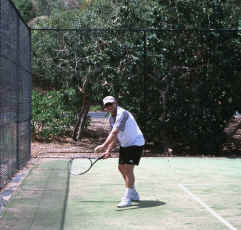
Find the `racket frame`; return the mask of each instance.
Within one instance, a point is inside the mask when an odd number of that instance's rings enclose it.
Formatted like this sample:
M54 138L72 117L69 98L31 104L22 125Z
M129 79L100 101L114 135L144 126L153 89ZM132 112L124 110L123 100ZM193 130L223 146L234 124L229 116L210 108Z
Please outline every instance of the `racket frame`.
M92 159L94 158L86 157L87 158L81 157L73 157L71 160L71 165L69 167L70 174L73 175L77 176L78 175L82 175L90 171L90 170L99 160L104 159L105 155L106 154L101 155L100 157L96 158ZM73 160L75 160L76 159L88 159L90 162L90 166L85 170L78 173L74 173L72 170L72 164Z

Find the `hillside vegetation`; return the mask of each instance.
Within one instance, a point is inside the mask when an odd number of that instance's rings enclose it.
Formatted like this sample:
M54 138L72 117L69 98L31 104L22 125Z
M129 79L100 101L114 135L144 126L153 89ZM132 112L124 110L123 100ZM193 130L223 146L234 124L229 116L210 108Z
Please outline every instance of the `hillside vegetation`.
M121 104L134 113L145 135L148 145L165 147L169 145L176 146L179 152L188 150L206 154L219 152L227 137L224 130L236 110L240 110L241 60L240 5L239 1L181 0L174 1L148 0L119 1L115 0L70 1L41 1L19 0L15 2L22 11L22 15L32 28L56 28L57 30L42 31L32 30L33 62L33 79L35 90L33 108L34 133L50 139L55 136L63 134L70 135L75 139L80 140L82 131L88 123L86 117L90 105L100 104L104 95L111 94L115 96ZM142 30L149 27L153 30ZM72 28L78 30L62 30ZM50 121L55 122L53 126Z

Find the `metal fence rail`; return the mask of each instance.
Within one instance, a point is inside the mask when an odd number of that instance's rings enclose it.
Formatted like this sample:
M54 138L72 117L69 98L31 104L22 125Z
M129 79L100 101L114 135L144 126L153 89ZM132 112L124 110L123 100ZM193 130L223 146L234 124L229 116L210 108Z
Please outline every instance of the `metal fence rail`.
M31 33L29 28L23 21L21 17L12 2L7 0L0 0L0 188L4 186L17 170L22 168L30 158L31 128L31 95L32 87L31 54Z

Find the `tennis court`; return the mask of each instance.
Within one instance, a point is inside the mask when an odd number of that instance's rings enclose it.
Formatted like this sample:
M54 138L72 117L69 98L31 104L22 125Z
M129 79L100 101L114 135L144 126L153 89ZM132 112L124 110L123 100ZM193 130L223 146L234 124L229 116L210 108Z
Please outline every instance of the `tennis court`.
M81 229L90 230L110 230L163 229L171 230L176 229L190 230L203 229L210 230L241 229L241 173L240 169L241 159L216 158L148 157L142 159L140 166L135 170L136 176L136 187L140 193L141 201L132 204L132 206L120 209L116 207L124 191L122 178L117 170L117 158L113 158L99 161L88 173L81 176L73 176L68 173L69 160L63 159L43 159L36 161L33 167L13 195L2 213L1 222L1 230L41 230L48 229L77 230ZM76 167L74 160L71 167Z

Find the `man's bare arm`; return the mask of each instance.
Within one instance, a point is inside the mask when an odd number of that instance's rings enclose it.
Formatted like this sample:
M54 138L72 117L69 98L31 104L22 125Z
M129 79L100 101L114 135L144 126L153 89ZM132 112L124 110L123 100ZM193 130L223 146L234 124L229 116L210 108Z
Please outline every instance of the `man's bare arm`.
M117 141L117 135L119 131L117 130L112 130L110 134L108 136L103 144L96 147L95 150L96 152L100 152L104 151L105 148L107 153L108 151L110 154L110 152L113 148L115 145Z

